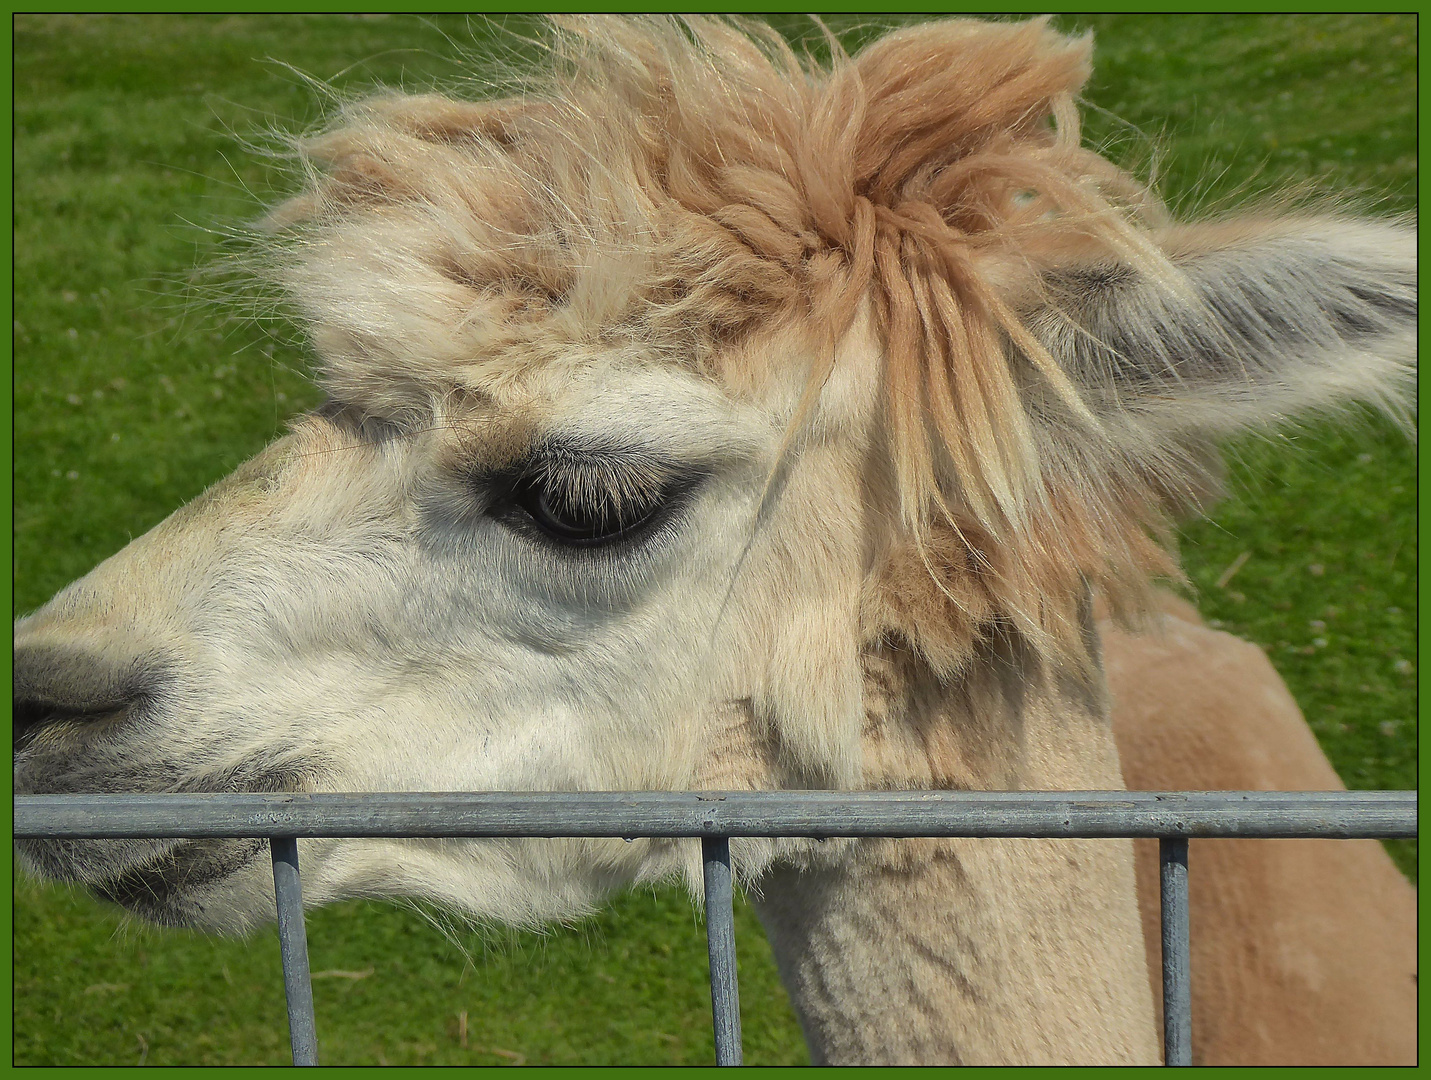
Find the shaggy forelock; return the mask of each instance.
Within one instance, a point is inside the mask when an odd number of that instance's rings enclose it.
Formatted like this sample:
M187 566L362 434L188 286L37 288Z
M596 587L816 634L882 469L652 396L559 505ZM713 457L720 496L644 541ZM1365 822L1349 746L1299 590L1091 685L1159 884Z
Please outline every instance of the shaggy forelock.
M1090 41L1057 35L1043 20L1021 24L941 22L890 34L850 60L831 38L835 59L824 66L797 55L772 28L747 21L589 18L555 20L545 40L547 63L523 95L479 103L401 94L375 97L347 108L339 125L304 148L318 168L309 191L276 210L274 222L302 228L284 275L311 323L330 381L425 374L438 383L460 382L476 358L499 354L504 365L538 362L579 342L634 339L673 360L720 374L729 341L756 328L800 319L830 342L846 329L857 299L873 285L888 349L889 418L902 487L917 522L935 488L924 410L969 482L963 496L984 516L1016 510L1032 452L993 330L1026 334L989 285L984 261L999 255L1031 260L1043 245L1098 237L1126 253L1158 258L1109 200L1148 202L1143 192L1099 157L1081 149L1074 96L1089 74ZM1043 373L1074 398L1054 364Z

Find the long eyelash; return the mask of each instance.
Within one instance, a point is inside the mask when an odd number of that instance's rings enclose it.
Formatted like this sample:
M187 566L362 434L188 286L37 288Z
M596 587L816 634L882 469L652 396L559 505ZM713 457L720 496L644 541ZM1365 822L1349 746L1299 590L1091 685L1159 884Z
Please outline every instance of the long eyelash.
M571 508L610 509L617 520L633 520L642 516L663 499L682 475L667 464L642 455L609 451L576 451L563 447L546 447L534 454L523 479L543 484L551 495Z

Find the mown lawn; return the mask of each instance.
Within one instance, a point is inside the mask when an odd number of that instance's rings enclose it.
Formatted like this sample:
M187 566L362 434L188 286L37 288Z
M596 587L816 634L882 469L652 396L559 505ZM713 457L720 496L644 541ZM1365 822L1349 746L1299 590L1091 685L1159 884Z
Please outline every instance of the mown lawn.
M192 271L223 254L226 234L285 184L257 152L271 123L289 130L315 122L327 103L292 67L346 91L381 81L421 88L461 76L461 51L480 47L491 24L459 17L305 16L18 16L15 21L15 611L27 611L257 450L317 398L291 334L195 296ZM1213 521L1184 530L1183 552L1204 615L1266 647L1350 787L1416 786L1415 449L1385 421L1363 415L1350 425L1319 422L1229 447L1231 496ZM703 935L687 899L671 890L625 896L599 917L546 935L464 930L400 907L355 902L313 913L309 930L323 1061L330 1064L705 1063L712 1059ZM1064 29L1095 28L1099 46L1089 134L1126 160L1155 161L1166 194L1186 209L1222 205L1284 182L1312 180L1378 211L1415 208L1415 18L1408 16L1060 16ZM275 935L235 943L141 928L67 889L15 884L15 1064L278 1064L287 1058ZM757 923L745 905L738 912L747 1061L758 1064L803 1063L806 1054ZM840 16L830 22L854 41L867 33L866 21ZM1414 874L1414 844L1394 852Z

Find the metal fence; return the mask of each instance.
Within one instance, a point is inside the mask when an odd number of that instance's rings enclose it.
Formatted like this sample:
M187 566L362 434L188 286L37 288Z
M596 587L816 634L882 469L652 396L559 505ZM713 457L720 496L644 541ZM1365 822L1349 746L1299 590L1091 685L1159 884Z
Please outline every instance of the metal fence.
M15 797L15 839L160 838L267 838L271 845L279 932L294 1065L317 1064L317 1046L296 841L300 838L681 837L701 839L715 1045L717 1065L742 1064L729 842L732 837L979 837L1078 838L1155 837L1160 839L1162 960L1165 1064L1191 1065L1191 1008L1187 850L1189 838L1415 838L1418 795L1413 791L1340 792L962 792L938 791L876 792L783 791L775 792L689 792L46 795Z

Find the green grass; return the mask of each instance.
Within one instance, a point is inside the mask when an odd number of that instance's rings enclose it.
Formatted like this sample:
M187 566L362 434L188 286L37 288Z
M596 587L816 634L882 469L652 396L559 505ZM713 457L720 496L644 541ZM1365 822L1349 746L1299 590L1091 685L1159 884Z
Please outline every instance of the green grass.
M450 930L461 946L411 909L374 903L345 903L310 913L307 920L321 1058L326 1065L481 1065L526 1064L709 1064L713 1059L704 933L688 900L674 889L625 895L595 918L545 936L494 929L482 935ZM277 943L272 930L243 942L138 926L77 892L22 882L16 890L15 1058L16 1064L287 1064L287 1030ZM767 1064L801 1064L808 1061L795 1022L762 943L761 931L749 907L742 904L737 914L746 1060ZM459 1015L467 1013L467 1045L461 1044Z
M270 56L345 88L402 80L412 88L461 75L455 46L481 39L487 25L462 18L210 16L95 17L19 16L15 36L15 610L28 611L264 445L316 397L300 351L266 330L193 304L185 281L225 249L219 234L252 216L276 181L250 147L268 122L299 128L321 115L322 99ZM1287 435L1247 438L1229 449L1232 496L1212 521L1185 529L1182 548L1204 615L1266 647L1350 787L1415 787L1415 452L1385 422L1367 417L1350 428L1317 422ZM711 1060L703 935L685 897L673 890L626 896L597 918L547 935L453 932L461 947L409 909L351 902L312 914L309 934L314 971L373 972L315 982L322 1055L327 1063L514 1063L598 1063L702 1063ZM1390 211L1415 207L1415 19L1409 16L1060 17L1060 26L1099 32L1098 60L1089 135L1135 161L1159 157L1163 188L1179 207L1215 206L1285 182L1311 181ZM136 927L73 891L22 882L15 889L15 1060L16 1064L279 1063L285 1059L282 991L272 930L238 943ZM758 926L746 905L738 911L746 1059L757 1064L801 1063L806 1055ZM1244 551L1250 555L1224 588L1215 582ZM859 38L859 20L839 15L830 22ZM1414 844L1394 852L1414 874ZM461 1012L468 1014L467 1047L458 1038Z

